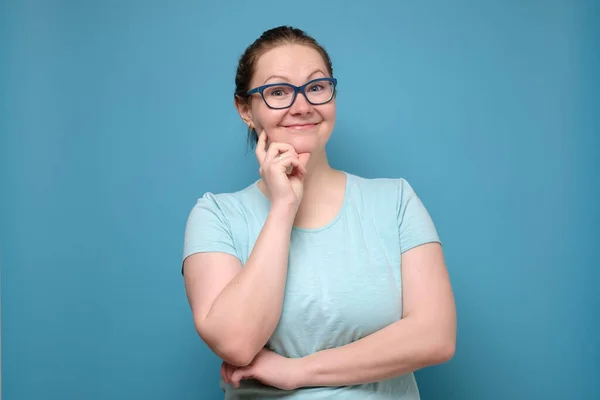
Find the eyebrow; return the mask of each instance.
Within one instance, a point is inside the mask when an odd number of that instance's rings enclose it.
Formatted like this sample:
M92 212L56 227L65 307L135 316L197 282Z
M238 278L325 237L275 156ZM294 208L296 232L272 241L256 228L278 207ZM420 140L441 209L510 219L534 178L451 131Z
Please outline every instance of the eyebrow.
M284 81L289 82L289 79L283 76L277 75L274 75L270 76L262 83L265 84L270 80L274 78L276 78ZM325 76L327 76L322 70L318 69L309 74L308 77L309 80L314 74L320 73L324 75Z

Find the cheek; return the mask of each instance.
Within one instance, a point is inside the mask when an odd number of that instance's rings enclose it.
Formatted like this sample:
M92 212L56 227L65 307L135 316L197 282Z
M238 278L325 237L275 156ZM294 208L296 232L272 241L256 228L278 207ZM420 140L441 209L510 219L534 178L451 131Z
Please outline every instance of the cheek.
M323 108L321 112L323 119L329 121L327 122L331 122L335 121L336 117L336 106L334 102L331 103L326 106L328 107Z
M260 108L255 114L256 118L256 123L260 126L267 130L275 128L282 120L284 115L285 115L285 111L273 110L269 109L265 106Z

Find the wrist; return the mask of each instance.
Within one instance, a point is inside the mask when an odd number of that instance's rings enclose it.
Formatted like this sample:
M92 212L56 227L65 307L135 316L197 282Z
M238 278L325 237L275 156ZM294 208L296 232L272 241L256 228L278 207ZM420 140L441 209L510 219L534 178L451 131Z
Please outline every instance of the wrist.
M273 203L268 216L280 222L293 224L297 210L297 205L293 203L289 202L280 202L278 203Z
M313 386L311 376L312 372L310 368L310 360L306 357L302 357L294 360L295 365L293 370L295 371L294 378L294 385L296 388L309 387Z

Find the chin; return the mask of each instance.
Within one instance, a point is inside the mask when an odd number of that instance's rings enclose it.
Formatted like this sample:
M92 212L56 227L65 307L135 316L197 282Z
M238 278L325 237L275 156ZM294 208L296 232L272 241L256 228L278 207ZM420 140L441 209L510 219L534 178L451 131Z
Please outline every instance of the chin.
M326 142L326 138L318 135L305 135L307 136L298 137L298 136L290 138L289 143L293 146L297 153L313 153L317 152L323 148Z
M321 149L327 141L331 133L322 131L326 127L319 124L312 128L299 130L284 128L283 129L285 133L286 140L282 140L293 146L297 153L312 153Z

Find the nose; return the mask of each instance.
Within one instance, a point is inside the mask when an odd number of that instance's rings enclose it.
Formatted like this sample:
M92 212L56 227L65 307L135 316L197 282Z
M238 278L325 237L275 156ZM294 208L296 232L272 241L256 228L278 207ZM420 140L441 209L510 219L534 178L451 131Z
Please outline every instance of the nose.
M296 97L294 101L294 102L290 108L290 113L295 114L305 114L311 111L312 110L312 106L307 100L304 94L299 92Z

